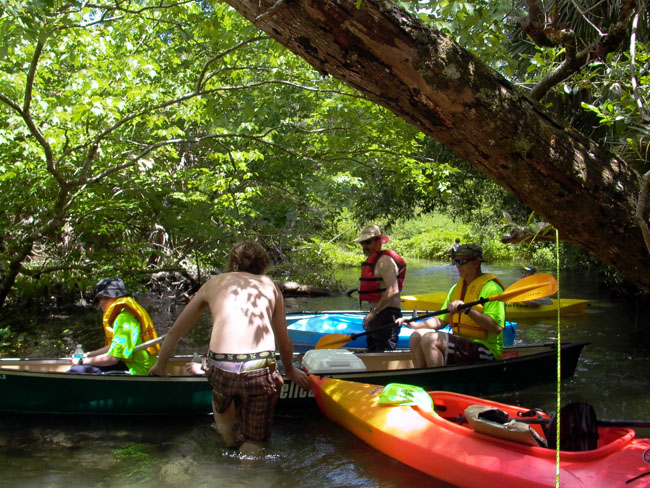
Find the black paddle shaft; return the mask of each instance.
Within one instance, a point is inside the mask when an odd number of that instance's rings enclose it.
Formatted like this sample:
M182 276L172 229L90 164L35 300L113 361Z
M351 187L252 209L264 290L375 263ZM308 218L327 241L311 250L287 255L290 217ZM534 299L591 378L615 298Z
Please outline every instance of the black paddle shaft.
M641 428L650 428L650 420L635 420L613 419L596 419L596 425L604 427L618 427ZM553 418L549 417L541 418L517 417L507 417L508 421L514 420L520 422L528 424L550 424ZM456 417L447 417L444 419L458 423L467 423L467 419L463 415L459 415ZM434 406L438 411L438 405Z
M354 340L357 338L379 330L395 327L395 322L384 324L371 330L367 330L363 332L350 334L350 340ZM444 309L438 311L432 312L419 316L408 319L406 322L411 322L432 317L449 313L449 309ZM482 305L490 301L490 298L483 297L478 300L473 302L465 303L459 307L458 311L459 310L470 308L476 305Z
M596 422L598 426L607 427L620 427L643 428L650 428L650 420L630 420L608 419L597 419ZM514 420L525 423L532 424L541 424L550 423L551 418L539 418L511 417L507 420Z

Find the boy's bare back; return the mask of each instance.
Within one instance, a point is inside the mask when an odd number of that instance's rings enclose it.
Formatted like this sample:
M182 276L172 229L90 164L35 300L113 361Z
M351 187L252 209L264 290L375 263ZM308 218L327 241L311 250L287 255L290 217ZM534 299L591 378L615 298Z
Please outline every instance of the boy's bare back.
M209 306L212 320L212 329L210 343L210 350L217 353L247 353L276 350L272 324L275 320L276 327L286 324L283 297L271 279L265 275L258 275L245 272L228 272L214 277L204 284L195 297Z

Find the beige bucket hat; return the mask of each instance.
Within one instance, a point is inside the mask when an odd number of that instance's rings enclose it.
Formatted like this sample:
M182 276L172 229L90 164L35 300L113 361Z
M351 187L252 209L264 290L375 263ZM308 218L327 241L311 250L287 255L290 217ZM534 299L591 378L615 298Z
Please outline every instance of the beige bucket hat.
M359 238L355 239L355 242L362 242L375 237L380 237L383 245L389 241L389 237L381 233L380 228L376 225L369 225L362 228Z

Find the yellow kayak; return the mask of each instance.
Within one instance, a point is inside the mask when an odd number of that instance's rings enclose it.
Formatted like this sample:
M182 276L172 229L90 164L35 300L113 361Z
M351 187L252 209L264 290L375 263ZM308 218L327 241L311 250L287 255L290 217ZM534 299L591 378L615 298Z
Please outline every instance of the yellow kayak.
M506 318L509 320L516 320L529 318L546 317L551 317L557 314L558 299L551 299L552 304L546 305L540 305L536 307L526 306L525 303L506 303ZM442 309L442 306L447 295L447 292L434 292L423 294L402 296L403 308L408 309L414 308L421 312L424 311L434 311ZM580 313L584 311L588 304L588 300L578 299L559 299L560 310L561 314L572 313Z

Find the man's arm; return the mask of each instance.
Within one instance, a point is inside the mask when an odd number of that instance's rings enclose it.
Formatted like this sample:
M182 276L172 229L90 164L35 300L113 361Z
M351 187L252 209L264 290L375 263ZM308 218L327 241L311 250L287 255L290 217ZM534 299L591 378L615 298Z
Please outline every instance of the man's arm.
M492 333L497 334L501 333L503 329L493 318L493 317L485 313L477 311L477 309L471 308L468 314L473 321L478 325L485 330ZM457 313L460 306L464 304L463 300L459 300L451 303L448 308L449 308L450 313ZM459 312L464 314L468 309L464 309Z
M449 314L444 314L432 317L423 321L406 323L406 322L409 319L405 317L397 320L400 325L405 325L412 329L429 329L438 330L445 327L449 324ZM456 285L453 285L449 291L443 303L441 310L448 308L448 304L451 296Z
M93 357L101 355L107 353L109 349L110 345L106 345L96 350L86 353L84 357Z
M275 291L276 297L274 311L271 320L271 325L285 371L286 376L291 380L306 390L310 390L311 388L308 376L302 371L294 367L293 362L293 346L287 330L285 309L283 297L279 289L275 286Z
M140 336L140 324L136 317L128 312L122 312L116 318L113 323L113 335L111 343L86 355L82 359L81 364L103 367L111 366L116 364L121 360L128 360L132 358L133 350L135 344Z
M432 317L426 320L420 322L416 322L404 323L410 319L406 318L399 319L398 322L401 325L405 325L410 328L415 330L420 329L429 329L438 330L449 324L438 317Z
M166 369L167 363L175 348L182 337L189 331L204 312L208 304L203 298L201 289L186 306L178 317L169 331L161 347L158 358L156 362L149 372L149 376L168 376Z
M483 313L473 308L469 313L470 317L482 328L487 331L496 334L501 333L505 325L505 303L498 301L492 301L486 303L483 308ZM495 282L491 281L484 285L480 295L487 297L499 294L503 292L503 288ZM458 307L465 302L459 300L448 305L450 312L457 313Z
M82 358L80 362L73 360L71 364L76 365L80 364L83 365L91 365L99 367L106 367L114 365L118 363L119 359L106 353L102 353L91 357L87 356Z

